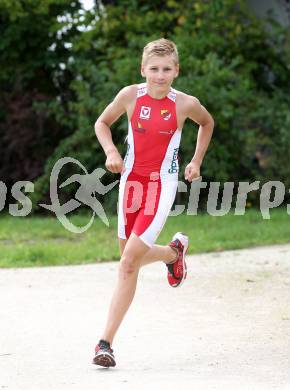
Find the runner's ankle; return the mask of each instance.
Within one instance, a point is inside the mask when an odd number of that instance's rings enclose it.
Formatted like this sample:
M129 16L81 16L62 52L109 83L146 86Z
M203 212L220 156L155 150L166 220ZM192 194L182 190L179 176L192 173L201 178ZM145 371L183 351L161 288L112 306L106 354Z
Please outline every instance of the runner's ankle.
M166 265L167 264L172 264L177 260L178 256L178 252L177 248L171 247L169 244L168 246L173 252L174 250L175 256L175 258L167 261L164 261Z

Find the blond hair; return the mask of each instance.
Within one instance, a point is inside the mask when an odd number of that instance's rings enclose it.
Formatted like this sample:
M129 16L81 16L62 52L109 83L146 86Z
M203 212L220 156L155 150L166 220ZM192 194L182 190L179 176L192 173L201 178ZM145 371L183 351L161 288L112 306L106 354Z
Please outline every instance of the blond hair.
M148 58L149 58L153 56L161 56L172 55L174 61L176 65L179 63L179 59L177 47L176 47L175 43L167 39L163 38L160 39L156 40L150 42L144 47L142 57L142 65L143 63L144 65Z

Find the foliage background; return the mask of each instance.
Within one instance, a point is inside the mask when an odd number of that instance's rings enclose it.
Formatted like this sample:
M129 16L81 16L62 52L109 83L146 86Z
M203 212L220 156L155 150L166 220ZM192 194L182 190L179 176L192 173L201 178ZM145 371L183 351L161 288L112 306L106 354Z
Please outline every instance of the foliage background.
M126 85L143 81L139 72L142 49L148 41L162 37L174 40L179 47L181 73L173 87L197 97L215 118L214 136L202 168L203 180L228 181L280 180L290 189L290 126L289 67L290 61L289 28L283 28L274 20L261 21L254 16L242 0L148 1L125 0L97 2L92 10L85 12L79 0L0 0L0 178L9 188L18 180L32 180L36 186L32 196L34 212L44 212L37 204L49 200L49 178L54 163L61 157L69 156L78 159L90 173L97 167L104 167L105 157L95 135L93 126L97 117L120 89ZM197 128L193 123L187 122L183 131L181 147L181 174L194 152ZM125 153L126 146L124 142L127 130L127 118L123 117L112 128L113 138L121 153ZM115 212L117 193L113 191L103 200L106 208ZM76 183L64 188L63 199L75 196ZM62 179L78 171L77 166L68 166L62 172ZM108 172L103 179L104 183L111 183L116 177ZM253 203L258 202L258 195L254 193L250 195Z

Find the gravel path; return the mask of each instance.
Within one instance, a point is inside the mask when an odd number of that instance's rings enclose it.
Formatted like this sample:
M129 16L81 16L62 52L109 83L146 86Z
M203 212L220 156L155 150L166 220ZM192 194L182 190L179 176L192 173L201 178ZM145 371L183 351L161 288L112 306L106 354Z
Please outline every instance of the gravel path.
M146 389L247 390L290 389L290 245L283 245L244 250L188 256L188 277L181 289L174 289L167 285L164 263L155 263L141 269L136 296L120 328L113 345L118 366L111 369L103 369L91 364L94 346L103 328L113 288L117 275L117 262L91 265L26 269L0 269L0 390L65 390Z

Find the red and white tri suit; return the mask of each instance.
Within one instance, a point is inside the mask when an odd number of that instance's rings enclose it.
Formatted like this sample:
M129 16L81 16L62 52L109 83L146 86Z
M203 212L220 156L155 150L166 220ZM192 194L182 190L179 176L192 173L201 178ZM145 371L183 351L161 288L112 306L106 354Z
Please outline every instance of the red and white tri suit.
M123 239L128 239L132 231L147 245L151 247L155 242L165 223L175 198L178 184L178 152L181 136L181 129L178 129L176 111L176 91L172 88L166 97L162 99L154 99L148 95L146 83L138 85L138 89L136 102L132 117L129 123L127 140L128 144L127 151L124 161L125 169L121 177L119 188L118 213L118 236Z

